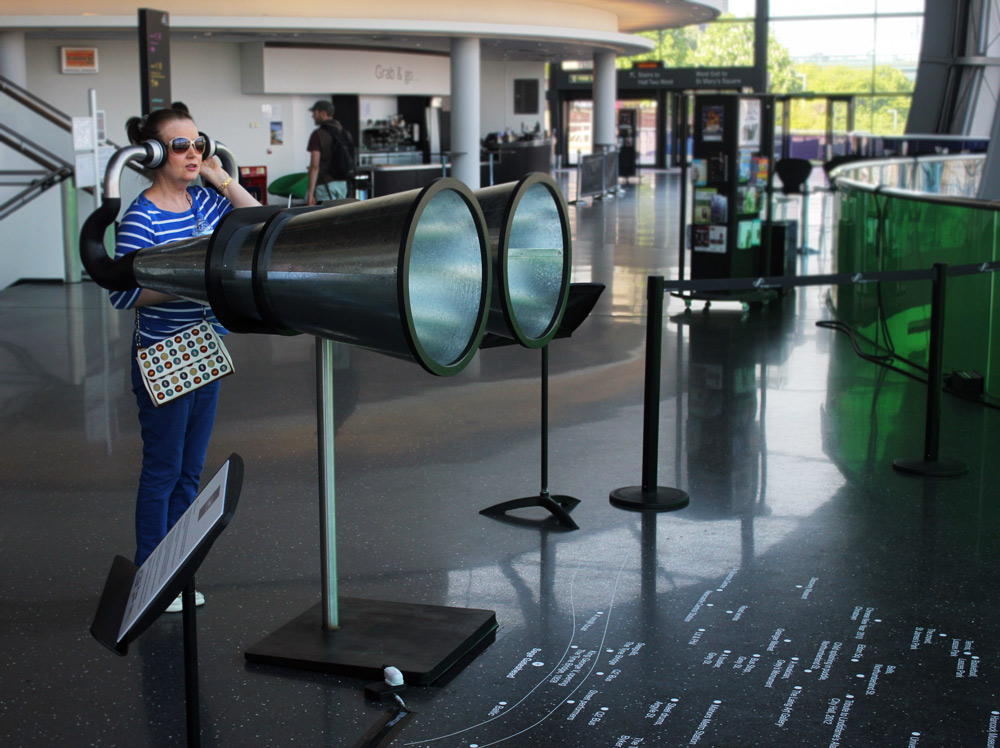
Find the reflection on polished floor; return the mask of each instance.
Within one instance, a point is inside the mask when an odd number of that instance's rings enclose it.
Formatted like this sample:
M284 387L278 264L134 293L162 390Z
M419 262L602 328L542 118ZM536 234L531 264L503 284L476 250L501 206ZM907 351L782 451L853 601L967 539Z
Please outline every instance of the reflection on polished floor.
M575 280L608 285L594 313L571 337L551 344L549 489L582 500L572 513L581 529L569 533L534 509L505 521L484 517L478 510L539 489L539 352L512 347L484 350L455 378L435 379L412 364L347 347L337 349L335 387L339 586L342 596L495 610L499 625L496 641L452 679L402 694L413 714L391 746L724 746L993 746L1000 716L1000 613L991 598L1000 584L1000 460L996 460L997 411L945 396L941 454L966 460L972 469L961 478L925 480L895 474L892 459L922 454L925 387L856 358L846 338L814 324L826 315L824 288L804 288L759 311L667 301L661 378L659 484L687 490L691 504L680 512L644 515L613 508L607 494L640 480L646 276L677 272L677 175L649 172L616 199L572 207ZM100 289L88 285L24 285L0 291L0 434L3 441L0 540L0 746L183 746L185 723L180 615L165 615L120 659L91 639L89 627L112 557L133 553L132 514L140 444L127 364L131 318L109 308ZM208 603L197 612L204 746L356 746L392 706L366 701L358 679L245 663L243 650L320 601L314 342L310 338L231 336L228 341L238 373L225 381L208 464L212 472L232 451L243 455L247 474L237 514L197 576ZM804 267L804 273L830 268L827 249Z

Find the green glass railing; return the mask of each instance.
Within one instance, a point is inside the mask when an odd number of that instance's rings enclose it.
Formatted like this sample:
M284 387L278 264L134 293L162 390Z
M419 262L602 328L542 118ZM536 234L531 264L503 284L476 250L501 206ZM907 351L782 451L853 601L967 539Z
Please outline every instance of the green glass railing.
M849 164L830 175L838 188L835 219L836 272L847 273L930 268L936 261L956 266L1000 261L1000 206L974 199L985 158L966 155ZM930 281L873 283L837 287L833 293L836 318L854 327L860 336L918 366L927 366L931 288ZM948 278L944 344L944 371L980 372L989 396L1000 395L1000 273L990 272Z

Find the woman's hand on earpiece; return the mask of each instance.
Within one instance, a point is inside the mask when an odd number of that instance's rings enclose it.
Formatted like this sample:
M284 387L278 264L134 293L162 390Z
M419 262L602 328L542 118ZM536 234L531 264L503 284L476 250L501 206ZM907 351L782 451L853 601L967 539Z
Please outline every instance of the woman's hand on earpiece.
M215 186L219 186L230 177L222 167L218 159L214 157L202 161L200 173L203 178Z

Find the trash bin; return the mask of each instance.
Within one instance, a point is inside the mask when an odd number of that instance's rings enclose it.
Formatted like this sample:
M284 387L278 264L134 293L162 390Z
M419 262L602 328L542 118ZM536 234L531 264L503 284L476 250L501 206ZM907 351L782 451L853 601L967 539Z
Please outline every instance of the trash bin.
M266 190L267 188L267 166L250 166L248 167L240 167L239 181L247 191L251 195L263 205L267 204Z

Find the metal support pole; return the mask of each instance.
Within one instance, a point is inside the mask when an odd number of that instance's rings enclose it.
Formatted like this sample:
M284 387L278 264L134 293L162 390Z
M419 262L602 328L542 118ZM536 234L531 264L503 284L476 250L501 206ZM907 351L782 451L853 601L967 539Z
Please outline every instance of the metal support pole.
M331 631L339 628L336 553L336 527L334 461L334 420L333 341L316 337L317 372L317 437L319 453L320 535L322 603L323 630Z
M92 159L95 181L94 192L95 208L100 208L102 203L102 175L100 171L100 141L98 131L97 102L96 95L96 89L89 89L89 113L91 118L91 122L93 137L93 146Z
M680 155L681 163L679 228L680 232L679 240L678 275L679 280L685 280L685 269L687 245L687 187L689 174L687 141L688 135L688 97L682 94L679 100L679 104L681 108L680 121Z
M803 185L801 219L802 226L801 228L802 232L800 248L802 253L804 254L809 252L808 239L808 223L809 201L810 193L808 181Z
M187 744L189 748L200 748L200 701L198 681L198 668L195 601L195 581L192 577L182 592L182 616L185 682L186 718Z
M657 486L660 381L662 354L663 301L665 284L663 276L649 276L647 287L648 312L647 323L644 398L642 477L642 485L625 487L613 490L610 494L610 502L620 508L635 510L669 511L683 508L689 504L689 495L678 489Z
M514 509L530 507L541 507L547 509L558 521L562 526L570 530L580 529L578 525L569 514L569 510L579 504L579 499L566 495L550 495L548 489L548 421L549 417L548 396L548 382L549 364L548 357L549 345L542 346L541 379L541 474L540 491L537 496L531 496L498 503L480 511L480 514L488 516L501 516Z
M925 419L925 437L924 460L928 462L938 461L939 456L940 432L941 388L943 381L943 360L944 308L946 297L947 263L935 263L933 269L931 316L929 340L929 358L927 400Z
M925 440L923 458L905 458L894 460L893 465L898 471L932 477L956 477L968 472L968 465L960 460L939 458L939 449L941 408L941 392L943 381L943 345L947 271L947 263L934 263L933 268L927 391L925 421Z
M542 349L541 374L541 486L540 495L548 497L548 422L549 418L548 397L548 375L549 371L548 350L547 343Z
M74 177L70 177L60 182L64 255L64 282L69 283L77 283L81 281L81 262L79 248L79 228L77 196Z

